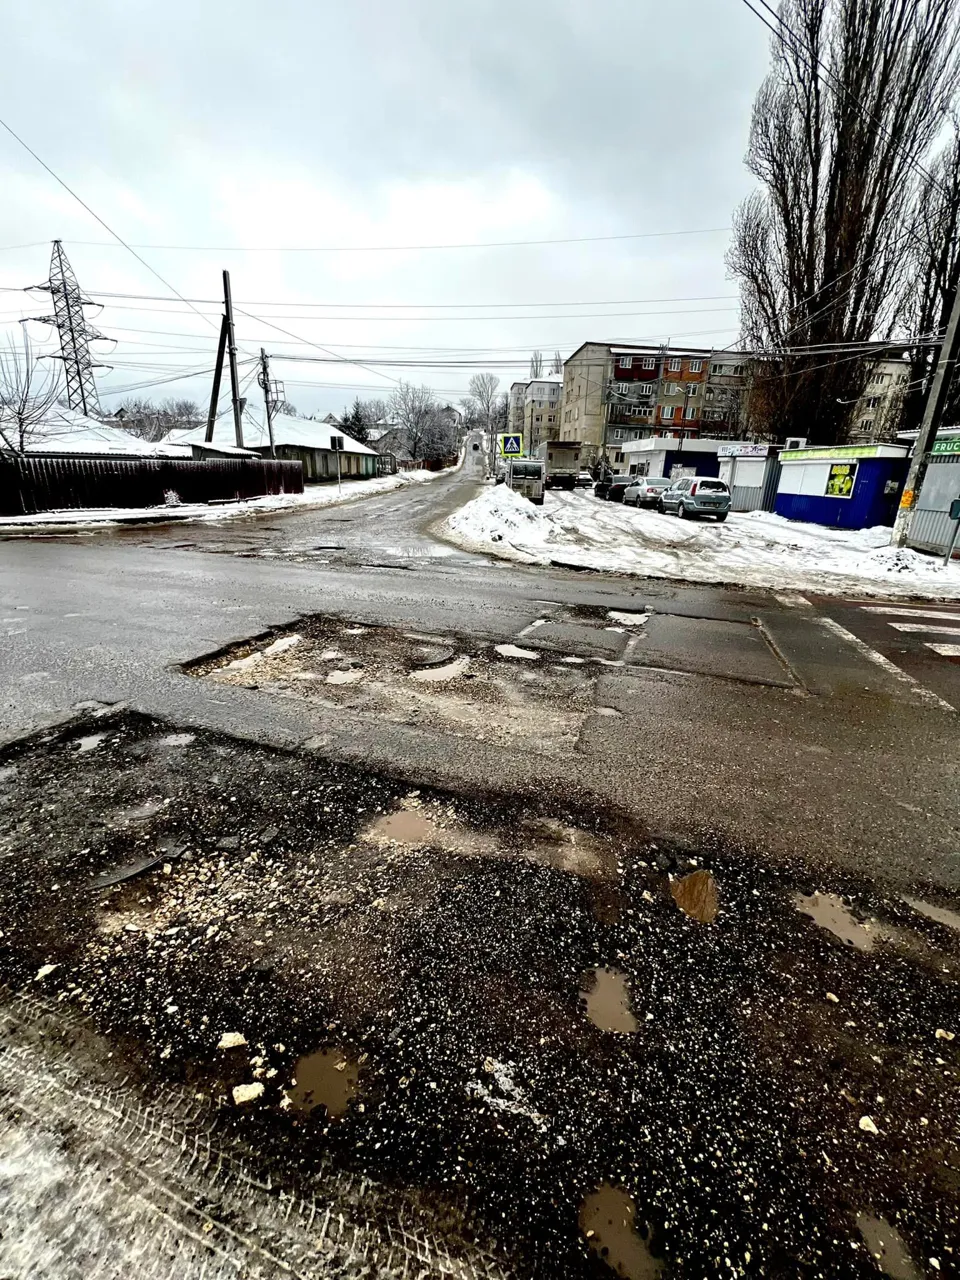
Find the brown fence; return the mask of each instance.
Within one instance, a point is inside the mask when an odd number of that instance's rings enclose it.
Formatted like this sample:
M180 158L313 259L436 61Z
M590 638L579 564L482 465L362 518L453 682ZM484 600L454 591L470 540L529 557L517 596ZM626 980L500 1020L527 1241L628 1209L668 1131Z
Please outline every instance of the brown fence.
M301 462L249 459L103 458L99 457L38 455L16 456L0 455L0 515L18 515L65 509L102 508L150 508L173 502L172 494L183 504L231 501L273 494L303 492L303 475Z

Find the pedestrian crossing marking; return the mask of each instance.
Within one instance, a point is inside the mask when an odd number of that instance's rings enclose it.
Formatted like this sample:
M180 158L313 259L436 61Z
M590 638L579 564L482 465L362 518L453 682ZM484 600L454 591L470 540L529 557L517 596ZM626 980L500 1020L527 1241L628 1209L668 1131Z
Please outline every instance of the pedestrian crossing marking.
M937 643L929 642L924 645L941 656L949 658L960 658L960 645L947 643Z
M925 633L960 636L960 627L949 627L932 624L919 624L891 622L890 626L898 631L910 633Z
M944 621L952 621L960 623L960 612L930 611L917 609L873 606L862 606L863 610L869 613L902 617L912 617Z

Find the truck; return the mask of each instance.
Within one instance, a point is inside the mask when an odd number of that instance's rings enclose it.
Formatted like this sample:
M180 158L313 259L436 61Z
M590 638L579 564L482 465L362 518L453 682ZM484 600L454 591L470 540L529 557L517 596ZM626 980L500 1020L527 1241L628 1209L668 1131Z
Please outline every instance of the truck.
M527 498L536 505L544 505L544 462L534 458L510 458L505 461L505 469L504 480L507 487Z
M581 442L558 441L554 440L541 444L537 451L537 457L543 462L545 470L544 482L545 488L561 488L573 490L576 486L580 470Z

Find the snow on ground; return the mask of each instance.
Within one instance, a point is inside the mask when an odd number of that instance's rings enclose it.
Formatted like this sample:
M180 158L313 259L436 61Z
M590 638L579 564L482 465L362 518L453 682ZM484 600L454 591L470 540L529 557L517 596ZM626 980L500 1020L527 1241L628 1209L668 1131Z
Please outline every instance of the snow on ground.
M596 570L684 580L835 594L960 598L960 563L945 568L939 558L889 546L891 530L885 526L850 532L792 521L765 512L731 513L725 523L693 521L602 501L591 495L549 492L540 508L501 485L487 490L452 515L445 524L448 535L461 546L528 563L562 563Z
M308 485L303 493L274 495L221 505L187 504L172 507L81 509L49 511L27 516L0 517L0 532L67 526L71 528L105 526L116 523L155 523L159 521L222 521L253 514L319 508L357 500L431 481L451 472L417 470L390 476L344 482L340 493L335 484Z

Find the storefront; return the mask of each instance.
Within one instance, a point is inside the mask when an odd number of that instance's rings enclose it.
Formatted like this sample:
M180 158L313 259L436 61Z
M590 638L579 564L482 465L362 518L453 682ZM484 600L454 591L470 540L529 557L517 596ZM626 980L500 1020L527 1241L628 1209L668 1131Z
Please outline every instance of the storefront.
M893 524L907 468L907 447L886 444L867 444L782 451L780 455L781 472L774 510L783 517L832 527L854 529Z
M928 466L917 499L910 526L909 544L919 549L945 552L953 533L954 524L949 515L951 503L960 497L960 429L952 431L940 431L931 449Z
M780 474L780 449L775 446L740 441L720 445L718 449L719 478L726 482L731 492L731 510L743 512L758 510L773 511Z

